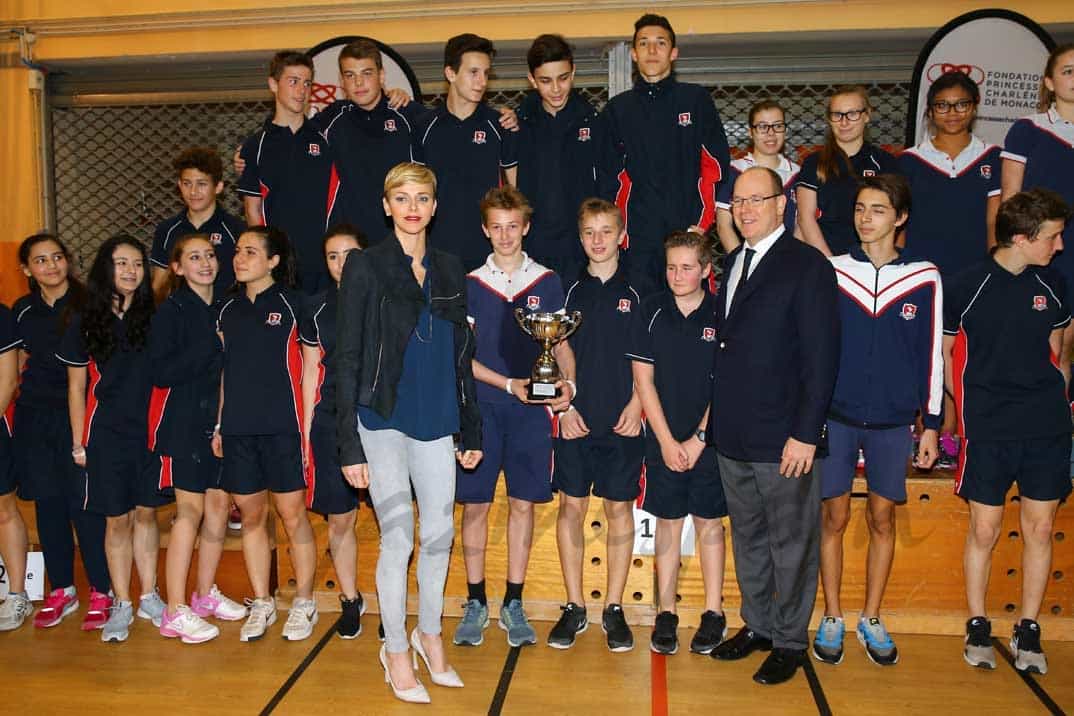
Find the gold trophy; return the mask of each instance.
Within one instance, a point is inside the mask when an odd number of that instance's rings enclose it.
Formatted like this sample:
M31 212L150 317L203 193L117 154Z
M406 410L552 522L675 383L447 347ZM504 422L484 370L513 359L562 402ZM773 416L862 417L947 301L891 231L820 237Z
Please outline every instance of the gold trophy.
M515 317L518 324L526 333L541 344L542 349L532 370L527 390L528 399L535 401L553 399L558 393L555 385L562 377L552 351L553 346L573 334L581 326L582 318L580 311L574 311L570 314L556 313L527 313L523 308L515 308Z

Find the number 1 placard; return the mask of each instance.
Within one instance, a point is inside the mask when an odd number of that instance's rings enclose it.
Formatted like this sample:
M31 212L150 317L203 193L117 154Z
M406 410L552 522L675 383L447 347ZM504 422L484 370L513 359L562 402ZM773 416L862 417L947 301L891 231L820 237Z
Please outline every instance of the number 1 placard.
M635 505L633 512L635 528L633 553L642 556L655 556L655 531L657 518ZM695 552L695 531L691 517L687 516L684 522L680 548L680 554L684 556L692 556Z

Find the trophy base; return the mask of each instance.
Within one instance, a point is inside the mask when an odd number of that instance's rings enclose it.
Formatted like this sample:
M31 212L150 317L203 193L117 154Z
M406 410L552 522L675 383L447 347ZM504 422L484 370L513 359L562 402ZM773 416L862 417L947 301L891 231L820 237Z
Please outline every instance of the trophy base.
M527 395L529 399L533 401L550 400L558 397L558 392L554 383L534 382L531 381L527 387Z

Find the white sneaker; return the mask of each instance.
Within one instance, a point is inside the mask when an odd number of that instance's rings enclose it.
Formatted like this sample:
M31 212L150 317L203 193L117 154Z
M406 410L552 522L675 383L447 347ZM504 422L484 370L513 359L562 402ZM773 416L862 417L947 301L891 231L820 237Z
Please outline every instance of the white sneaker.
M245 642L254 641L264 636L267 628L275 623L277 617L275 600L271 597L263 599L245 600L249 610L249 616L240 631L240 641Z
M218 588L216 584L213 584L208 594L201 596L195 592L191 596L191 610L198 616L204 618L213 617L228 621L237 621L247 616L247 609L242 605L224 595Z
M295 598L292 603L287 621L283 629L282 638L291 641L295 641L307 639L312 635L313 629L318 620L318 614L315 601L311 599L305 599Z
M0 605L0 631L10 631L19 628L33 610L32 604L25 594L9 594L8 598Z
M192 644L202 643L215 638L219 635L219 628L211 624L192 612L187 605L179 605L174 615L170 615L166 608L162 616L162 621L159 631L162 636L170 638L180 638L183 643Z

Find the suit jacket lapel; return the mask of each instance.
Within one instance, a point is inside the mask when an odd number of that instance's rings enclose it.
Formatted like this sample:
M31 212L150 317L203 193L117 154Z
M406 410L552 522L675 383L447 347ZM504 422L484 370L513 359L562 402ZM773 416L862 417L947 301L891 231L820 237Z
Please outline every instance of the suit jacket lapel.
M778 262L778 256L788 245L788 234L784 233L774 243L754 270L744 286L737 290L733 299L732 310L727 316L728 320L738 313L740 308L760 284L764 283L768 274L775 270L771 267ZM797 240L790 236L789 240Z
M717 297L717 317L721 323L728 316L727 309L727 293L729 289L728 283L730 278L730 272L743 248L744 244L740 243L738 247L725 257L724 262L723 280L721 281L719 291Z

